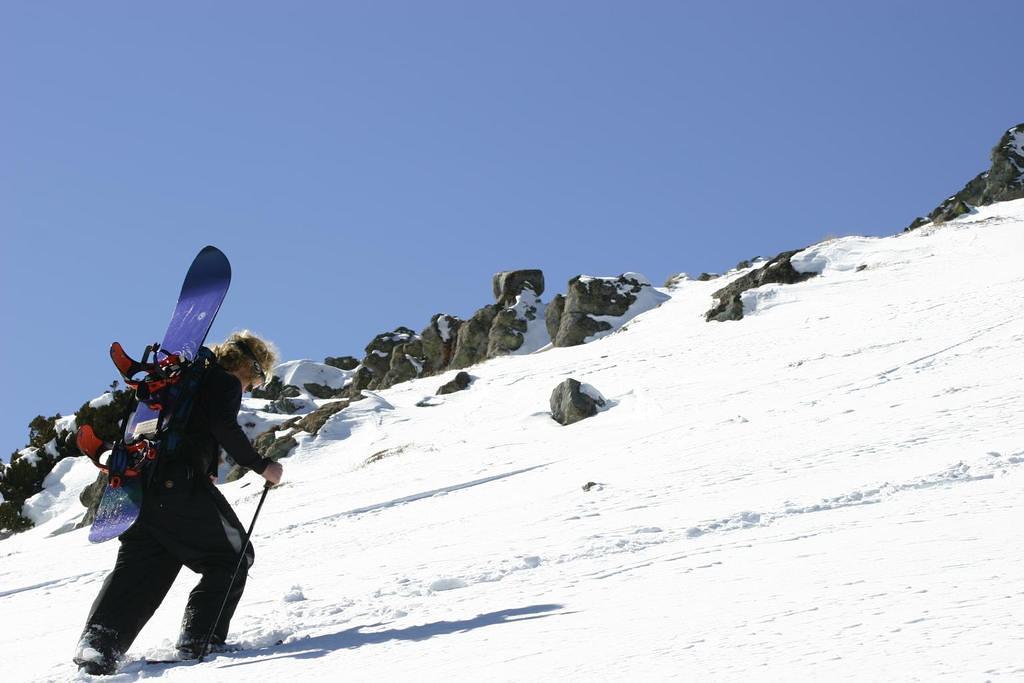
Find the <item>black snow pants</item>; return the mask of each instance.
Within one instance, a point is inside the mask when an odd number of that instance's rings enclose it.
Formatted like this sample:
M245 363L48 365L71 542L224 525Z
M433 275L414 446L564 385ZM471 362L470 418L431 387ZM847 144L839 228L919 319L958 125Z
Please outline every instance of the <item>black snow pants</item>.
M107 577L90 611L75 659L95 659L98 654L107 662L116 662L122 657L164 598L183 565L201 575L201 580L191 592L184 613L178 643L184 654L198 656L230 585L231 589L221 617L213 631L212 643L223 643L228 633L229 623L244 589L247 568L253 564L254 552L250 543L247 549L247 564L230 584L241 550L246 531L220 492L202 474L198 481L192 468L182 463L171 463L145 491L141 513L135 524L119 538L121 544L113 570Z

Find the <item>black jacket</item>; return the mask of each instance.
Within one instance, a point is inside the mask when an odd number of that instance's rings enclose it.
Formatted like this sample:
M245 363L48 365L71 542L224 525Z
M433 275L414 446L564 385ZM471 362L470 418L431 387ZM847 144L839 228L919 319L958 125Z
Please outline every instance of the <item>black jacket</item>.
M214 362L206 371L199 385L185 433L185 443L181 451L182 455L189 458L196 472L214 475L218 472L219 448L223 448L237 464L261 474L271 460L260 456L251 444L236 419L241 405L242 388L238 379Z

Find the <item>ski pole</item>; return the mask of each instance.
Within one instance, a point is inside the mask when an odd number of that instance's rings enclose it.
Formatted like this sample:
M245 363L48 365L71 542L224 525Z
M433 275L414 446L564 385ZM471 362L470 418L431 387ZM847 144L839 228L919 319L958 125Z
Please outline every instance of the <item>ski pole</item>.
M198 659L200 662L204 661L208 649L214 632L224 610L231 593L232 588L238 573L245 559L245 554L249 545L249 541L257 519L268 492L273 485L271 482L267 481L250 525L243 540L242 547L239 559L219 610L216 617L212 623L207 635L200 655Z

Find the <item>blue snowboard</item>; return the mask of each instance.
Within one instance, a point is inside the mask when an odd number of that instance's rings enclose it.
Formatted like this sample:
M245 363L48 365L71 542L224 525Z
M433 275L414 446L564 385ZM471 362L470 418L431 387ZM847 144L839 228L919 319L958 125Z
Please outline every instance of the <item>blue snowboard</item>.
M216 247L207 246L196 256L187 273L173 314L161 344L161 349L193 359L204 342L229 287L231 275L230 265L225 255ZM134 524L141 510L143 487L142 477L124 478L119 487L106 486L88 539L95 544L118 537ZM126 443L155 434L160 414L140 402L126 425L123 437ZM172 410L174 406L164 405L164 411Z

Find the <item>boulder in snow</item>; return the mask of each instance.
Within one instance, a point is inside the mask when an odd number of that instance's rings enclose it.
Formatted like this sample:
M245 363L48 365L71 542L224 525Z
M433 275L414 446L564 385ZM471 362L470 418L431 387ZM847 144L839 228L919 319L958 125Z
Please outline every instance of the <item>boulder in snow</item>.
M561 424L566 426L597 414L600 408L606 405L605 399L597 390L574 379L570 378L564 381L553 390L550 399L550 405L552 418Z
M470 375L464 371L457 373L454 379L440 387L436 393L438 395L444 395L453 393L467 389L471 383L472 379Z

